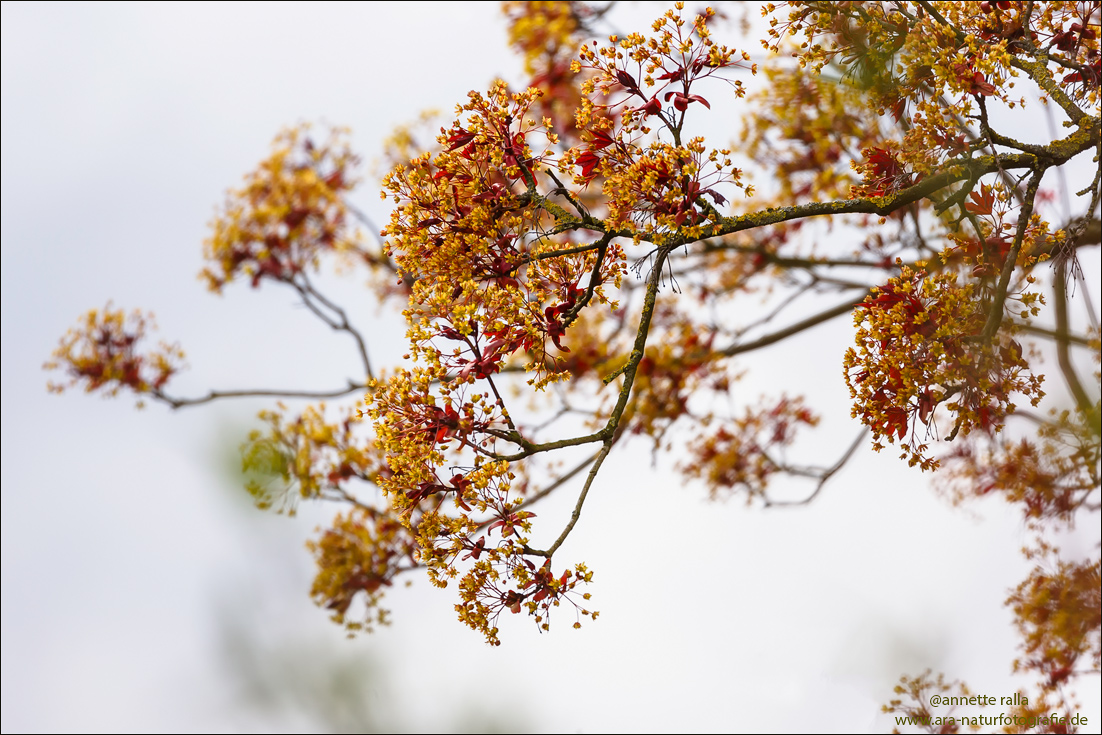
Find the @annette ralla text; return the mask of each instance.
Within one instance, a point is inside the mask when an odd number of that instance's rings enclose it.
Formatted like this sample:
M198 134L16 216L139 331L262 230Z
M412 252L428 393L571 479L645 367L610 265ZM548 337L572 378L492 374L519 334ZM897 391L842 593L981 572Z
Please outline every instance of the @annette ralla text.
M937 726L955 725L974 726L992 725L1005 726L1013 725L1025 729L1032 729L1039 726L1047 727L1056 726L1087 726L1088 718L1078 714L1070 715L1054 712L1050 714L1022 715L1012 714L966 716L956 715L896 716L896 725ZM930 697L929 702L932 707L981 706L1028 706L1028 698L1020 694L998 697L987 695L954 696L935 694Z

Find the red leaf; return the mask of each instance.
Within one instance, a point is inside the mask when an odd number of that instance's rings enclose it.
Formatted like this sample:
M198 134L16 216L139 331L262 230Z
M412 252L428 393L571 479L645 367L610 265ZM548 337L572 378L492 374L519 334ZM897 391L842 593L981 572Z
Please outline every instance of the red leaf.
M576 160L576 164L582 168L582 178L587 181L592 180L595 176L595 170L600 163L600 159L596 154L589 150L587 150L580 155Z
M617 70L616 73L617 81L626 88L634 90L639 88L635 79L626 72L622 70Z
M611 136L601 130L593 133L593 140L590 146L590 150L599 150L609 146L615 142Z
M721 205L725 204L726 200L723 196L711 189L706 189L701 193L710 197L717 205Z
M288 214L284 216L283 221L288 227L292 229L296 227L306 219L310 212L309 208L298 207L291 210Z
M452 145L446 150L451 151L470 143L476 137L474 133L468 132L460 127L458 130L446 139Z
M973 191L970 195L971 202L967 203L965 208L970 212L981 215L987 215L991 214L995 200L995 194L990 186L983 184L980 192Z
M661 106L656 96L644 105L641 106L636 110L643 113L645 117L661 113Z

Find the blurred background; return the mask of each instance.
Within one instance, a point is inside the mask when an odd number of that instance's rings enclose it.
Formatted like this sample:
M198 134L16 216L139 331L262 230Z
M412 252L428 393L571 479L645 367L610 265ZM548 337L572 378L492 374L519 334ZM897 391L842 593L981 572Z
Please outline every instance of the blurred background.
M297 519L256 511L241 486L238 447L267 401L237 401L173 412L159 403L136 412L133 400L47 394L41 365L80 313L106 303L154 310L163 338L183 345L191 369L173 380L176 394L199 395L212 388L287 387L322 390L343 385L357 363L354 349L296 305L292 292L236 285L212 297L198 280L205 229L225 191L256 165L279 128L304 120L346 124L368 165L393 127L432 107L446 111L497 76L520 83L522 63L509 52L498 4L3 4L2 9L2 311L2 428L2 726L4 731L269 731L466 730L884 731L892 726L879 711L900 675L933 667L985 694L1007 695L1025 683L1008 676L1017 644L1002 600L1028 570L1018 551L1027 538L1018 518L996 503L954 509L893 455L862 451L809 507L767 510L707 501L705 491L671 471L677 457L652 458L644 443L613 454L564 553L595 570L594 601L601 619L575 632L565 610L542 636L527 619L502 620L504 646L492 648L454 619L454 590L435 590L422 577L388 594L394 625L350 641L307 597L313 566L302 544L335 509L302 505ZM751 401L760 393L803 391L825 421L806 448L809 461L832 461L856 434L840 367L853 327L843 318L756 355L739 389ZM404 350L404 326L351 275L321 281L365 331L375 364L395 364ZM615 21L628 29L645 28L664 6L625 3ZM353 201L380 223L388 212L369 177ZM551 534L574 504L569 492L539 510ZM1099 693L1082 692L1084 714L1099 722ZM714 136L734 137L729 118L711 121ZM1097 275L1097 250L1083 266Z

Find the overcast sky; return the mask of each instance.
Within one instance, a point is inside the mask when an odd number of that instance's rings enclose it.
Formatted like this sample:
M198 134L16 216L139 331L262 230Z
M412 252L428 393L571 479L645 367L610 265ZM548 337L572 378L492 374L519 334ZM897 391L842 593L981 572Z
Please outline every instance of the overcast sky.
M388 132L429 106L447 110L498 75L519 81L520 63L508 53L497 4L4 4L2 8L2 441L2 724L5 731L289 730L372 722L382 727L462 729L497 722L535 730L882 731L891 727L879 712L898 676L931 667L991 695L1010 694L1021 683L1008 676L1016 642L1002 600L1028 569L1016 552L1026 538L1017 517L996 504L954 510L891 453L862 452L811 507L779 512L706 501L703 487L684 484L665 457L654 468L644 446L613 454L563 555L590 565L598 620L574 632L564 611L541 636L527 618L504 620L501 648L490 648L454 619L455 590L436 591L422 578L389 594L395 624L350 642L307 597L312 565L301 543L333 510L305 508L296 520L255 512L233 482L237 446L264 402L244 402L174 412L158 404L136 412L131 399L47 395L41 364L81 312L106 303L154 310L164 337L182 343L191 369L177 381L179 394L246 386L330 388L354 376L355 352L277 289L230 288L222 298L207 294L197 279L207 224L224 193L261 159L279 128L305 119L351 126L355 147L370 161ZM747 362L756 373L739 387L748 402L764 391L803 391L827 418L810 451L824 461L856 435L839 366L853 327L843 318ZM393 364L403 350L401 321L379 310L355 278L327 281L368 334L374 361ZM545 533L557 532L574 499L564 495L539 510ZM381 221L387 210L368 181L355 201ZM662 12L653 5L626 8L622 24ZM1085 692L1084 715L1099 716L1098 692ZM363 710L331 714L351 700Z

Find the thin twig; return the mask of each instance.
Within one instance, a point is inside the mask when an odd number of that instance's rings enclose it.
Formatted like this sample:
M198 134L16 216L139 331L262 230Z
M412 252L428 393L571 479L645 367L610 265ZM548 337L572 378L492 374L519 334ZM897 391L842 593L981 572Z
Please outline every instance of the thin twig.
M347 388L330 391L270 390L263 389L249 390L212 391L205 396L198 398L177 398L167 395L159 389L154 389L150 393L154 398L167 404L174 409L199 405L226 398L266 397L285 398L318 399L343 397L354 392L370 390L366 384L356 383L350 380Z
M850 459L869 433L867 428L862 430L840 459L831 467L819 475L819 481L814 491L804 499L797 501L775 501L765 500L765 507L778 507L806 505L813 501L821 491L829 479L842 469Z
M356 343L365 372L369 379L375 379L371 363L368 356L365 342L360 332L351 325L344 310L335 304L314 288L304 273L302 274L303 284L293 280L286 281L298 291L305 305L323 321L334 330L347 332ZM336 315L338 319L334 319L323 312L310 300L315 299Z
M861 297L836 306L783 329L777 331L750 342L734 344L726 348L717 351L717 354L729 357L759 349L783 340L793 335L849 312L858 304L864 300L866 294L862 294Z
M596 476L613 443L611 439L606 439L601 449L596 455L592 466L589 472L584 486L577 500L568 523L554 543L546 550L533 549L526 546L523 552L527 554L551 558L554 553L564 542L580 518L581 511L589 491Z

